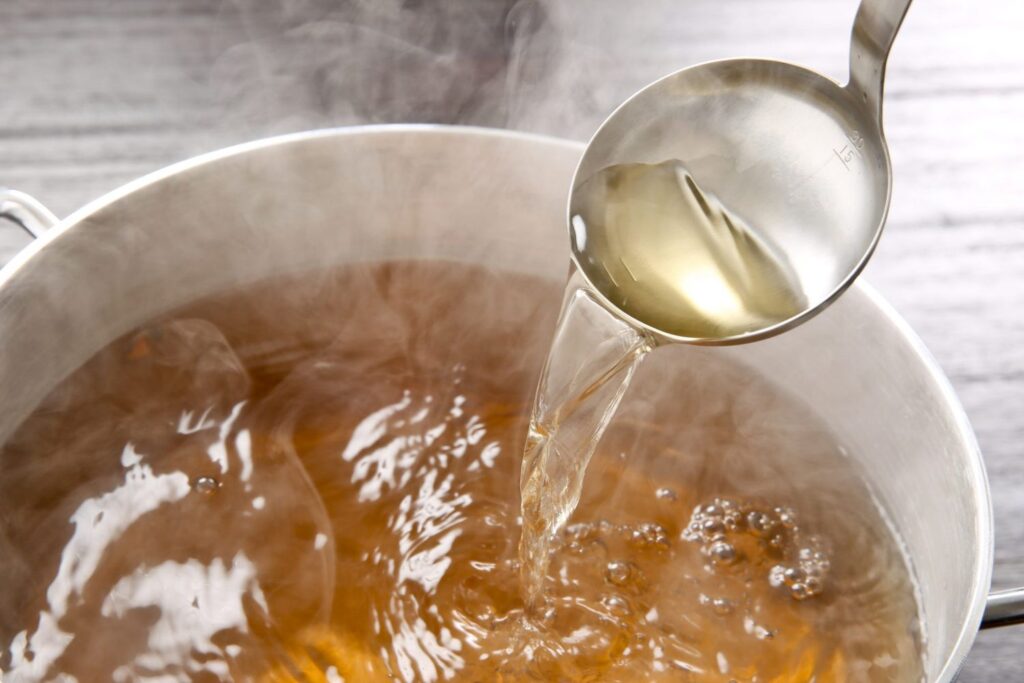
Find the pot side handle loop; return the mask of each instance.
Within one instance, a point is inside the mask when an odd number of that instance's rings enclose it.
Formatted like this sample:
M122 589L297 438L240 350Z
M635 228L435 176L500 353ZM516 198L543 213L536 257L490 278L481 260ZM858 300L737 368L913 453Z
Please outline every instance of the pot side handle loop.
M0 219L5 219L19 226L27 232L34 238L38 238L47 230L60 220L39 201L25 193L3 187L0 187Z
M1019 624L1024 624L1024 587L1010 590L995 592L989 595L981 624L982 629Z

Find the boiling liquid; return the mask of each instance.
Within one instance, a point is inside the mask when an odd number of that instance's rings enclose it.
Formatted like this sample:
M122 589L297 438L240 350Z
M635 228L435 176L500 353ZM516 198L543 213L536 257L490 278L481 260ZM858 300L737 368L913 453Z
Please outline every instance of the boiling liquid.
M664 332L687 338L718 338L738 336L780 323L807 309L807 302L798 278L785 257L710 194L705 192L678 160L655 164L625 164L608 167L580 185L574 194L572 210L572 247L578 262L596 289L632 318Z
M40 680L469 681L507 680L753 682L920 681L922 648L910 572L854 466L807 408L710 352L667 347L647 356L592 458L578 507L550 546L550 567L543 577L547 608L528 618L518 582L518 474L536 381L556 317L559 284L448 263L390 263L267 282L197 304L112 343L52 394L0 452L0 679L17 683Z

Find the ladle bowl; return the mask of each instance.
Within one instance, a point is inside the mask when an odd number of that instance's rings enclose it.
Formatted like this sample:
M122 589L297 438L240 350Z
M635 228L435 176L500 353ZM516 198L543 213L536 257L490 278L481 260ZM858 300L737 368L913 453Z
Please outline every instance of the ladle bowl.
M578 189L601 170L617 164L680 161L702 189L712 194L787 259L806 297L806 307L795 316L736 337L678 338L649 321L624 316L662 340L714 344L754 341L787 330L816 314L842 293L865 266L881 234L889 206L892 182L890 159L881 124L881 103L885 61L910 0L863 0L854 23L849 84L844 86L812 70L785 62L760 59L734 59L698 64L667 76L641 90L612 113L591 140L574 175L569 210L571 220L582 200ZM575 263L606 303L616 309L592 272L593 264L577 256Z

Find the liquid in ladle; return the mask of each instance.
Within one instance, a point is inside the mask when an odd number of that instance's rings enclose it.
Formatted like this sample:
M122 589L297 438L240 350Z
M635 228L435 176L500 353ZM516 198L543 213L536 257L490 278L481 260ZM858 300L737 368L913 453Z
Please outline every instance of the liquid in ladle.
M632 318L658 330L680 337L699 339L735 337L762 330L796 316L808 306L796 273L782 254L710 194L702 190L681 163L675 160L656 164L624 164L608 167L585 181L575 192L572 210L572 250L588 279L608 300Z

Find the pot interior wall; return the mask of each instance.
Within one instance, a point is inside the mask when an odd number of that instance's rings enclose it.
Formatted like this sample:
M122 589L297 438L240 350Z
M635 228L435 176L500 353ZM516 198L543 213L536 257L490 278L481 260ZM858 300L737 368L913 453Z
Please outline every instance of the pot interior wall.
M345 261L397 258L446 258L563 279L569 265L564 220L566 191L580 150L576 145L510 134L467 129L408 128L354 130L288 138L229 152L158 174L79 212L40 251L19 259L0 275L0 331L6 348L0 359L0 439L5 438L57 382L109 341L154 316L203 295L274 274L335 265ZM965 634L977 627L981 594L988 582L991 531L985 480L972 435L943 379L933 374L912 337L863 287L855 287L827 312L793 332L758 344L726 349L689 349L688 357L699 363L701 353L727 354L808 402L863 462L883 503L906 542L920 580L928 640L927 670L932 681L952 679L951 655Z

